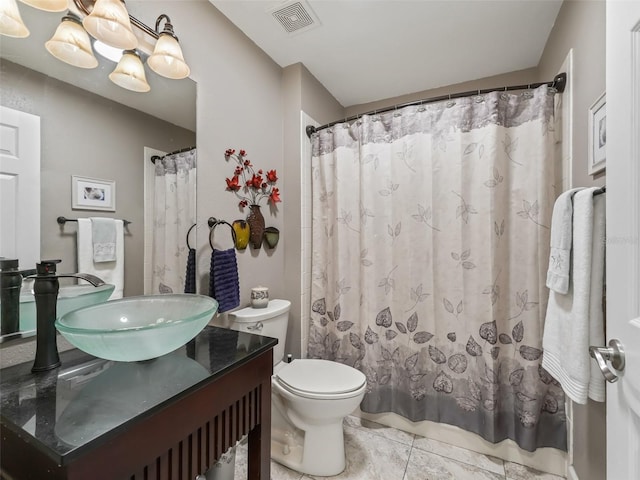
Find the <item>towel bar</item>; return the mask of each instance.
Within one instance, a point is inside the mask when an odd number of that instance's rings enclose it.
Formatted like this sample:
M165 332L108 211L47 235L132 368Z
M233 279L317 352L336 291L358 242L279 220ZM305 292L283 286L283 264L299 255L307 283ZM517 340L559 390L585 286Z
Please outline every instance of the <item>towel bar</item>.
M234 244L234 249L237 242L236 232L235 231L230 223L226 221L218 219L214 217L210 217L208 220L208 224L210 228L209 243L212 249L214 249L212 240L212 236L216 226L223 224L227 225L230 227Z
M57 216L57 222L59 225L63 225L67 222L76 222L79 220L77 219L73 219L67 218L63 216L59 216L58 218ZM123 220L124 226L126 227L133 222L127 220Z

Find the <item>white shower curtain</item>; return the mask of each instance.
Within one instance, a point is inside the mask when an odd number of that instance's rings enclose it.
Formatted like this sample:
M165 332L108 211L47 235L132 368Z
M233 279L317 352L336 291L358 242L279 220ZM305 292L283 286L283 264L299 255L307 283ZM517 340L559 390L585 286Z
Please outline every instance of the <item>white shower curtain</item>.
M380 115L364 116L353 125L339 124L314 134L312 166L313 200L312 317L308 346L309 356L345 362L366 373L369 386L361 408L370 413L395 412L413 421L430 420L456 425L495 443L510 437L528 451L544 446L566 449L564 398L558 384L541 368L541 343L547 294L544 282L548 260L550 218L559 183L554 157L553 96L546 86L517 95L500 92L420 106L412 106Z
M195 222L196 214L196 148L188 151L166 156L156 161L155 168L154 217L153 247L152 293L182 293L184 289L186 266L188 252L186 237L188 230Z

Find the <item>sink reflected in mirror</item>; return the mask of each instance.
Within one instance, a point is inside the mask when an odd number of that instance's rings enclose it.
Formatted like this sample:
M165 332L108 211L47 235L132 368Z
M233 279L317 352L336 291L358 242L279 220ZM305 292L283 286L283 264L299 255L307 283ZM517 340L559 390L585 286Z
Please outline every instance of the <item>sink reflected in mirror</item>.
M58 318L71 311L80 308L101 303L106 302L114 290L115 286L110 284L105 284L97 287L87 284L83 285L75 285L61 286L59 291L57 305L57 316ZM23 334L35 331L36 327L36 312L35 299L32 288L30 290L22 291L20 297L20 332Z
M99 358L127 362L147 360L162 356L179 348L195 337L209 322L218 309L218 302L210 297L192 294L167 294L130 297L75 310L64 315L55 321L56 328L71 344L83 351Z

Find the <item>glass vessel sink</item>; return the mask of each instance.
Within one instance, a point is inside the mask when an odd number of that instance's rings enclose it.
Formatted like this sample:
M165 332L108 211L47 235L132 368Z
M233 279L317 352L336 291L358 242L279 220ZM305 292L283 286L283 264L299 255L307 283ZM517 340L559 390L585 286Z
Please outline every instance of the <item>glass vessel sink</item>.
M182 346L192 339L205 327L217 310L218 302L210 297L192 294L167 294L130 297L112 301L75 310L64 315L55 321L56 328L71 344L91 355L108 360L121 361L138 361L147 360L161 356L173 351Z
M69 312L78 308L105 302L108 300L115 288L115 285L107 284L97 287L87 284L75 285L61 286L59 291L56 312L58 318ZM33 292L21 292L20 301L20 331L24 332L31 331L36 329L36 313L35 298Z

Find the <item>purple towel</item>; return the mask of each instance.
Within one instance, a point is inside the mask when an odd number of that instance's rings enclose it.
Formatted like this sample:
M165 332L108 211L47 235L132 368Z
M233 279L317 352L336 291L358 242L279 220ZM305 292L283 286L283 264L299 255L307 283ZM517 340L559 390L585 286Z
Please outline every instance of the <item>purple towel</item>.
M196 294L196 253L195 249L190 248L188 254L187 264L186 269L185 280L184 293Z
M219 305L218 312L222 313L240 306L239 280L235 250L236 249L232 248L227 250L220 250L214 249L211 257L209 291L209 295L217 300Z

